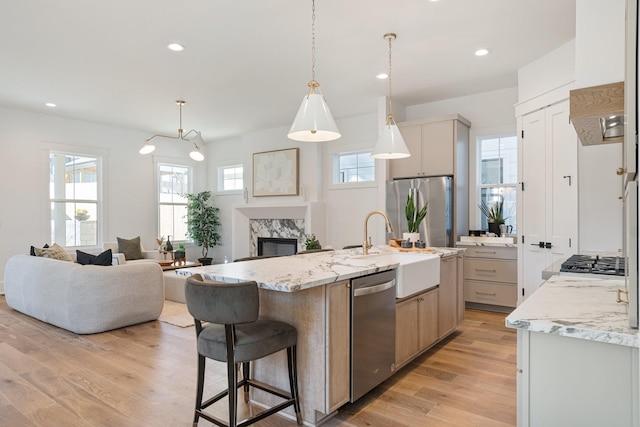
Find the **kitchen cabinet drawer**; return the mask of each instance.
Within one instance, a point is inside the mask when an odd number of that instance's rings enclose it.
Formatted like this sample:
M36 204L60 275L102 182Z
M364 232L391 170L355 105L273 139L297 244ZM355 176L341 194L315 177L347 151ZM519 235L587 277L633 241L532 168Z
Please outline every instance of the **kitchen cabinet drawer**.
M517 303L517 287L516 283L495 283L466 280L464 282L464 294L466 302L471 302L511 307L516 307Z
M458 244L458 247L463 247L466 249L465 254L465 258L481 258L504 259L508 259L517 260L517 248L513 247L506 247L484 246L465 246Z
M509 260L491 259L493 260L474 258L467 258L465 255L464 272L464 279L509 283L517 283L517 263L513 260Z

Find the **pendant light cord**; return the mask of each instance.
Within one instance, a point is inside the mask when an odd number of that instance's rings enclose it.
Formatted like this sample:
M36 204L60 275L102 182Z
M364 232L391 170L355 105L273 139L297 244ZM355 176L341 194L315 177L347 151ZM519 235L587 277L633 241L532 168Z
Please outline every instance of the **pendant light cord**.
M387 115L387 119L388 125L393 120L392 107L392 40L396 38L396 33L388 33L383 36L388 40L389 47L388 54L388 92L389 90L388 98L389 110Z
M315 17L316 19L315 12L315 0L312 0L312 27L311 25L312 33L312 65L311 69L312 73L312 82L315 82L315 56L316 52L315 43Z

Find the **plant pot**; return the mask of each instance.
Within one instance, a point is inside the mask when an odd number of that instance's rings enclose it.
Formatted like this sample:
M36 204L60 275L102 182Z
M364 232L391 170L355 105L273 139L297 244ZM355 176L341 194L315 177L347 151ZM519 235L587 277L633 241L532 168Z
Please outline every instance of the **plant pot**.
M213 260L213 258L208 257L206 258L198 258L198 260L203 266L206 265L211 265Z
M488 228L490 233L495 233L496 236L501 237L500 228L501 223L497 223L489 222L488 224Z
M420 240L420 233L414 233L404 232L403 235L403 239L411 242L414 243Z

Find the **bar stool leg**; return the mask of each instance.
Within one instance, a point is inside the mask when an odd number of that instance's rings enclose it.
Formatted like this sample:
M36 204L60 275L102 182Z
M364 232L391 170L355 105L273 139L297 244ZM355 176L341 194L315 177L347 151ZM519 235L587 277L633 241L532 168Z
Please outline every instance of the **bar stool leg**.
M244 391L244 399L245 403L249 403L249 388L250 386L248 380L249 382L250 372L250 362L244 362L243 364L242 362L243 372L243 378L245 382L243 387Z
M287 355L289 378L290 388L292 397L294 401L294 409L296 416L297 424L302 427L303 423L300 404L297 381L297 356L296 345L287 348Z
M194 414L193 425L194 427L198 425L198 421L200 416L199 412L201 409L203 394L205 373L206 359L203 355L198 354L197 379L197 387L196 402Z

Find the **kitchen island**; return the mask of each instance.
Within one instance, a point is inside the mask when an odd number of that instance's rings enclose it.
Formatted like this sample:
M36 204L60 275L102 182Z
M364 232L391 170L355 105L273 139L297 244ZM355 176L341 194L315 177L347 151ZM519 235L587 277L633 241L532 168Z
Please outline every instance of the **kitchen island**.
M627 305L616 302L618 289L624 289L624 280L575 277L569 276L553 276L507 317L505 326L518 329L518 426L639 426L638 361L638 331L628 326Z
M307 425L319 425L350 399L350 279L398 268L399 263L377 255L398 252L393 248L384 245L372 247L368 256L362 256L362 248L322 252L184 269L177 271L182 275L200 274L207 279L227 282L256 281L260 290L260 316L293 324L298 329L298 361L299 383L303 419ZM254 367L257 379L287 390L286 357L282 352L255 362ZM453 248L433 248L431 252L443 258L457 257L460 251ZM274 398L258 391L252 395L252 401L270 405L276 402ZM455 298L451 302L454 312L458 304ZM290 407L285 413L294 418Z

